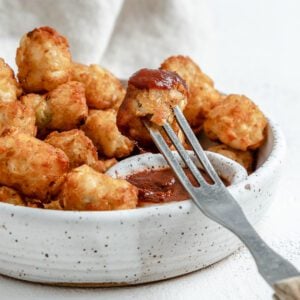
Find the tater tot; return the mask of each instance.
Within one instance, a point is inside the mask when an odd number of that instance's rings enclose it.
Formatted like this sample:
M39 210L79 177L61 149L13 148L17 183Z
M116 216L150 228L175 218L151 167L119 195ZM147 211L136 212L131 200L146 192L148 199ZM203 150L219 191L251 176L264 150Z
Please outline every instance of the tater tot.
M204 124L204 130L208 137L214 140L218 139L223 143L235 149L243 150L244 151L248 149L256 149L262 144L265 138L265 131L267 124L267 120L258 107L249 99L246 96L233 94L228 96L210 112L207 119Z
M109 168L118 162L115 158L110 158L112 159L100 159L96 161L92 164L89 166L91 167L96 171L101 173L105 173Z
M75 129L63 132L59 132L55 131L48 135L44 141L59 149L63 150L68 157L70 164L70 168L75 168L85 164L92 166L97 164L98 158L97 150L92 141L86 136L82 130Z
M92 65L88 66L76 63L74 63L72 67L71 76L71 80L82 82L85 86L86 97L88 106L95 109L108 109L113 108L117 110L123 99L125 94L125 90L120 81L112 74L108 70L104 69L97 65Z
M25 206L25 203L19 193L13 189L5 186L1 186L0 189L0 202L3 202L16 205Z
M115 158L110 158L112 159L106 159L100 160L102 167L101 165L101 170L97 170L94 166L93 168L99 172L106 172L107 170L118 162Z
M81 167L74 169L67 174L65 182L64 182L60 193L58 197L63 208L67 210L110 210L131 209L136 207L138 198L138 189L125 180L121 179L115 179L105 174L98 173L93 169L86 165L81 166Z
M59 86L50 92L44 95L33 94L33 93L25 95L21 97L21 102L25 104L25 105L34 109L38 128L41 130L46 128L50 130L57 130L64 131L73 129L82 124L83 124L88 115L88 109L86 102L84 86L81 82L71 81Z
M85 123L81 128L85 133L93 142L101 154L105 155L105 156L110 158L115 157L119 158L127 156L131 153L134 147L134 142L129 139L121 134L116 124L116 111L112 110L101 111L103 110L91 110L87 119Z
M18 82L16 81L13 70L8 66L2 58L0 58L0 103L15 102L19 96L20 96L22 91L20 87Z
M27 197L25 197L25 202L27 207L34 208L44 208L44 204L41 200Z
M88 108L86 104L86 100L85 96L84 87L80 82L71 81L61 85L50 92L46 95L46 99L48 107L51 113L51 117L50 120L46 126L48 129L55 130L69 130L75 128L80 125L83 124L88 115Z
M46 209L57 210L63 210L63 209L60 204L59 200L54 200L56 201L51 201L50 203L46 203L42 206Z
M89 78L88 79L89 75L90 69L88 65L86 65L79 63L73 62L71 68L71 80L73 80L84 83L85 84L88 82Z
M214 87L214 83L206 74L202 72L198 65L190 58L186 56L182 56L172 56L165 60L161 65L161 69L167 70L175 72L186 81L189 91L188 101L184 111L184 114L190 125L195 132L199 132L202 128L204 120L211 109L217 105L222 99L218 91Z
M48 27L40 27L24 35L21 40L19 48L17 49L16 60L18 68L18 77L22 87L27 92L39 92L50 91L69 80L71 65L71 56L68 43L66 38L62 36L52 28Z
M174 123L174 117L172 109L177 105L183 110L187 102L187 88L185 83L176 73L163 70L158 70L142 69L134 74L129 80L125 98L120 107L117 116L117 124L120 131L125 135L138 142L141 147L147 147L153 143L149 134L143 123L143 119L147 118L149 120L155 125L161 126L167 121L174 125L173 129L178 133L179 129Z
M63 151L33 137L16 130L6 130L0 137L0 184L17 189L25 195L32 198L36 198L47 201L50 196L55 193L62 176L69 170L69 162L67 156Z
M249 174L252 172L253 168L253 153L250 151L243 151L235 149L223 144L220 145L212 146L207 149L209 151L217 153L229 158L237 162L245 168Z
M0 103L0 135L5 129L13 127L16 128L20 131L29 135L35 136L37 130L35 124L36 119L34 111L31 108L27 107L18 101L13 102L5 103Z
M46 128L47 124L50 122L51 118L52 115L49 107L47 103L45 95L42 95L30 93L30 94L25 95L20 98L21 102L27 107L31 108L35 113L36 123L37 126L40 130Z

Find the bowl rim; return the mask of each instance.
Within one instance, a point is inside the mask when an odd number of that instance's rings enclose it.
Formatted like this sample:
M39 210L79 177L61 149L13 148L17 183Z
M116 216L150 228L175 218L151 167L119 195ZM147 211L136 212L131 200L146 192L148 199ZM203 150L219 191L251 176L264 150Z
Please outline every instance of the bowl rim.
M78 211L56 210L36 208L14 205L7 203L0 202L0 210L4 210L10 213L19 213L23 215L28 215L30 212L30 216L45 219L62 220L86 219L93 221L99 221L100 217L103 220L117 220L132 219L151 215L159 210L161 213L174 211L174 209L178 210L178 206L183 211L190 210L191 205L194 205L192 200L185 200L150 206L124 210L100 211ZM239 190L244 190L248 184L251 186L259 181L263 181L279 167L285 157L286 143L282 132L279 126L268 118L268 124L273 136L273 141L272 148L269 155L261 166L244 180L234 185L227 187L230 191Z

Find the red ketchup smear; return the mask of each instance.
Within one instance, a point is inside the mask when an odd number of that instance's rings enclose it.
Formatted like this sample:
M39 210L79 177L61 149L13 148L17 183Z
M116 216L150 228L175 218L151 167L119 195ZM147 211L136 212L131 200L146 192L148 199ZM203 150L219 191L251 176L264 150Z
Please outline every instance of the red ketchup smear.
M139 205L143 205L143 203L164 203L172 201L179 201L183 200L190 199L189 195L178 180L170 168L163 168L165 169L152 170L148 170L132 174L126 177L126 180L137 187L139 191L138 197ZM184 170L189 179L194 186L199 186L191 173L188 169L184 168ZM209 183L213 183L209 177L206 172L200 170L205 179ZM228 186L229 182L225 179L221 178L225 185Z
M187 88L186 82L179 76L174 72L169 71L165 70L153 69L147 69L145 68L138 71L131 76L128 83L139 89L164 89L169 90L175 88L179 85L182 85L186 90Z

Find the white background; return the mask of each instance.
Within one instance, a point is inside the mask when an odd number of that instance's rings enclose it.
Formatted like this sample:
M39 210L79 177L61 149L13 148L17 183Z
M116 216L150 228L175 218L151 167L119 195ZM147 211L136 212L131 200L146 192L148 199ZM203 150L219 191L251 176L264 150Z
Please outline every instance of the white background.
M300 129L300 8L298 0L279 1L265 0L261 1L207 0L214 25L213 38L216 44L214 62L208 61L201 63L202 68L215 79L216 84L219 89L226 92L244 93L260 105L265 113L281 125L286 137L288 147L286 166L281 183L278 187L278 196L260 226L260 233L270 245L300 268L300 200L299 193L300 141L299 137ZM135 287L117 288L78 289L49 287L17 281L0 276L0 299L20 299L24 300L45 299L82 299L86 300L97 299L226 299L271 299L271 290L259 276L251 258L244 248L228 258L204 270L183 277L162 282Z

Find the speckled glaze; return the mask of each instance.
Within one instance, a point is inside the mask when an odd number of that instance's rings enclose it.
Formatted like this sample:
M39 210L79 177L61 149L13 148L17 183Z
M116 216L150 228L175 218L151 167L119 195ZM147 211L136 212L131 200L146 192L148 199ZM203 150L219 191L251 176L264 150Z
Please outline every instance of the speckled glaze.
M202 268L220 260L229 255L240 246L240 242L228 231L204 216L190 200L130 210L107 212L87 212L55 211L15 206L8 204L0 203L0 273L20 279L62 285L103 286L136 284L160 280L188 273ZM255 224L261 219L271 203L275 192L285 151L284 140L277 126L271 124L269 128L268 140L261 150L258 159L258 168L251 176L229 187L230 191L238 201L251 222Z

